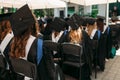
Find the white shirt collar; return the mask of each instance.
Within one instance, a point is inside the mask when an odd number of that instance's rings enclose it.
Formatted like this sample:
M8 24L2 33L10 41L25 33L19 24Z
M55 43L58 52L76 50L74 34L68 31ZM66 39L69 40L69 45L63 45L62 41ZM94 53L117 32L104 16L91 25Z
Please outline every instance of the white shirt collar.
M106 31L107 27L105 24L102 34L103 33Z
M54 42L58 42L60 38L64 32L65 31L61 31L60 34L55 37L54 35L54 31L52 34L52 41Z
M91 34L90 37L92 40L94 36L97 30L98 29L93 29Z
M35 37L31 35L30 36L27 42L25 49L25 57L19 57L25 60L27 60L28 54L32 44L36 38L37 37Z

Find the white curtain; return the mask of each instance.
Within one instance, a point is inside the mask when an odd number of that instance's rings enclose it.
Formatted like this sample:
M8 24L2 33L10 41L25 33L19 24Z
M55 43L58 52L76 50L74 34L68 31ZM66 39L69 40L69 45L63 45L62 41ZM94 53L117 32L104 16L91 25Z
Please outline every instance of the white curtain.
M64 1L58 0L0 0L0 6L5 7L10 7L19 8L26 4L28 4L31 9L38 9L51 8L57 8L66 7L66 3Z

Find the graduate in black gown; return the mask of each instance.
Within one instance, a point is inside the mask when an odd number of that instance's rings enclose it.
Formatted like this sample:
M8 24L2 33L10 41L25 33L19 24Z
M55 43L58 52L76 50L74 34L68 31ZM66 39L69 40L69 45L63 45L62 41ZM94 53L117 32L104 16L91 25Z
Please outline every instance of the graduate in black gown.
M13 14L11 15L10 20L12 28L14 35L14 36L11 46L10 53L10 57L15 58L20 58L28 61L36 65L37 69L37 78L38 76L37 80L54 80L50 77L49 70L50 66L46 64L49 60L44 56L42 49L43 49L42 47L43 43L42 39L37 38L37 29L39 28L35 28L38 26L35 25L37 21L33 14L29 8L28 5L25 5L22 7L17 11Z
M79 44L82 45L83 49L82 58L82 62L85 64L82 65L81 74L81 80L91 80L90 76L91 74L92 60L92 53L91 44L92 46L91 41L88 35L85 31L81 29L82 25L83 22L81 21L83 21L82 18L81 19L78 15L74 14L70 19L69 21L68 19L68 24L70 25L71 29L68 35L68 42L72 41L71 40L70 35L72 30L73 32L77 30L78 30L78 32L82 37L81 36Z
M41 19L38 20L40 31L40 33L43 34L44 32L45 26L45 22Z
M105 65L105 55L104 50L103 46L104 48L103 41L102 34L100 30L97 29L97 25L96 20L92 18L88 18L87 22L88 26L87 24L87 30L86 30L92 41L92 45L93 55L93 62L95 67L98 65L103 72Z
M0 80L7 80L5 75L4 74L4 73L8 66L3 65L3 64L7 64L6 63L2 54L1 53L2 51L3 53L6 57L9 57L8 52L9 54L9 48L11 41L13 37L13 35L11 27L9 20L9 18L12 13L8 13L6 14L1 14L0 17L0 62L1 61L0 65L1 63L0 68ZM3 46L6 45L4 48L2 47L1 46Z
M47 35L47 40L51 40L53 42L57 43L61 43L66 42L66 36L68 32L67 32L66 28L66 24L67 24L63 19L59 18L55 17L57 18L54 18L52 24L51 22L50 27L52 28L52 32L48 37ZM56 52L54 52L52 53L54 58L60 58L61 56L62 55L58 52L60 51Z
M54 42L61 43L65 42L66 38L66 34L67 34L65 27L66 29L66 24L67 24L64 20L56 17L57 18L53 19L53 21L50 26L51 26L52 30L52 32L49 36L49 40L52 40Z
M47 18L47 21L46 26L44 26L43 36L44 34L43 39L45 40L49 40L49 36L51 35L52 31L52 27L50 26L53 21L53 19L51 18Z
M35 22L37 23L34 25L38 26L35 28L39 28L37 30L37 35L38 33L37 37L41 39L43 39L43 37L44 25L45 24L41 19Z
M9 34L13 35L10 23L9 18L12 13L9 13L5 14L1 14L0 17L0 44L6 36L8 34ZM4 53L8 53L9 49L7 47L5 51L7 52ZM11 39L12 39L12 38L11 37ZM11 41L11 40L10 39L10 41ZM6 50L7 50L8 51L6 51Z
M104 38L103 39L103 40L105 44L104 45L104 50L105 48L104 52L105 50L105 55L106 59L109 59L110 57L112 45L112 38L111 34L112 36L111 32L111 28L108 26L104 25L104 20L105 18L101 16L98 16L97 20L97 24L98 28L102 33Z

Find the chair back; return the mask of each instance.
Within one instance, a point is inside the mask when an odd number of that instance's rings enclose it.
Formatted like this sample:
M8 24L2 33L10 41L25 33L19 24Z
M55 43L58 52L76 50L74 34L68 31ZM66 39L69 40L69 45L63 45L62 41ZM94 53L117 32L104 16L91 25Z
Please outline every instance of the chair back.
M36 65L32 63L22 59L16 59L10 58L12 66L13 67L15 72L24 76L26 77L24 78L32 79L32 80L36 80L37 78L37 72ZM5 70L7 66L7 64L5 59L1 54L0 56L0 65L1 63L0 68L4 70ZM25 80L26 80L27 79L25 79Z
M63 64L62 68L65 64L66 65L73 67L76 67L80 70L76 72L80 73L79 74L78 77L79 75L79 80L81 80L81 68L82 64L81 61L82 59L81 58L83 51L82 46L81 45L77 45L69 43L62 43L61 46L61 50L63 51L61 51L64 57L63 58ZM73 71L73 73L74 73L74 72Z

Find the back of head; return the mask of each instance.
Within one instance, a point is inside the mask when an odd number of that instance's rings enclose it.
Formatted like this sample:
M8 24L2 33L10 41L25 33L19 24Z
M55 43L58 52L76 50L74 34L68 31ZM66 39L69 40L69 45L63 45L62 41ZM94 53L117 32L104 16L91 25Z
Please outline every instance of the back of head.
M78 43L77 44L81 42L82 38L82 32L80 28L81 24L80 19L78 15L75 14L67 21L71 28L69 36L70 40L70 42L74 43Z
M33 26L36 22L35 16L33 14L30 9L28 5L25 5L19 9L13 14L10 16L10 20L13 32L15 36L21 35L26 32L29 28L29 27Z
M77 30L80 26L81 25L79 16L77 14L73 14L68 20L67 22L70 26L72 30Z
M103 22L104 24L105 17L103 16L97 16L97 22L100 21L98 22Z
M35 33L36 30L35 25L36 21L35 17L31 11L28 5L25 5L19 9L14 13L10 16L10 20L14 36L15 36L13 40L15 41L11 44L10 56L13 57L17 58L21 57L25 57L25 53L26 55L25 51L26 47L25 49L28 40L30 36L30 34Z
M100 31L103 31L104 25L104 23L105 17L101 16L97 16L97 26Z
M9 17L13 14L11 13L8 13L4 14L0 14L0 22L5 20L9 20Z
M5 14L1 14L0 17L0 43L7 34L8 33L12 31L11 28L10 21L9 23L9 18L12 13L9 13Z
M92 18L88 18L87 20L87 24L90 25L94 25L96 21L96 19Z
M57 32L64 31L65 30L66 22L62 19L57 17L53 19L52 25L52 29Z

